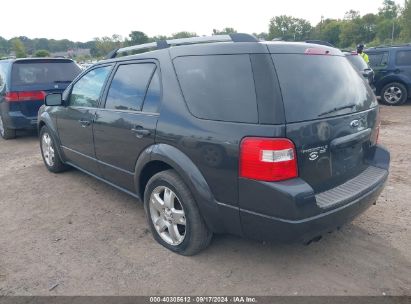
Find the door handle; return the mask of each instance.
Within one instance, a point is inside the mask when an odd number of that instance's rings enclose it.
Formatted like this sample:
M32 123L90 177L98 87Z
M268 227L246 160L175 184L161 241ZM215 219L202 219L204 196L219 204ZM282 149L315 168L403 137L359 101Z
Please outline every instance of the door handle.
M80 119L79 121L82 127L87 127L91 125L91 121L90 120Z
M131 129L131 131L135 134L137 138L142 138L151 134L150 130L145 129L141 126L137 126Z

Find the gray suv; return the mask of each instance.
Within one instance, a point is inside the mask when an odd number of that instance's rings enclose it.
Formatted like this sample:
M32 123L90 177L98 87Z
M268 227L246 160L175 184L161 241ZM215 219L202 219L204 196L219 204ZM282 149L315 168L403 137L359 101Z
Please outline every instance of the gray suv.
M70 84L63 94L49 94L38 116L41 152L47 169L55 173L74 167L143 201L149 226L155 239L166 248L183 255L192 255L207 247L214 233L229 233L261 240L310 242L350 221L376 201L387 179L390 158L389 152L378 144L379 112L376 98L369 86L338 49L326 46L303 43L277 42L262 42L246 34L227 35L170 40L124 48L112 52L109 59L102 61L85 71ZM139 54L127 55L130 51Z

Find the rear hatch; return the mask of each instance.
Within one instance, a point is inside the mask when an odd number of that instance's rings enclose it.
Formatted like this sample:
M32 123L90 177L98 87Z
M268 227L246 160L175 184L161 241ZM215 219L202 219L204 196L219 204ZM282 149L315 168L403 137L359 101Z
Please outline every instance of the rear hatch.
M293 51L279 52L277 47L269 47L277 72L283 98L286 121L286 136L293 141L296 147L298 163L299 176L312 186L316 193L327 190L336 186L359 174L367 168L367 157L376 140L378 108L376 98L372 91L365 81L354 69L340 51L331 48L308 45Z
M17 60L13 63L11 75L11 84L9 96L9 101L11 101L11 110L21 111L25 116L32 117L37 116L38 109L43 103L44 96L49 93L56 92L63 92L71 82L82 70L70 59L51 59L31 59Z

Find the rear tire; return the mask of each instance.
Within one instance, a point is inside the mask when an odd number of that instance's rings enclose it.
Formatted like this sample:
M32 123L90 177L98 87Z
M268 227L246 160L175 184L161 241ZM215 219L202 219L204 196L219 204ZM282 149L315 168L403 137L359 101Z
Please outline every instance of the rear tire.
M40 131L40 147L43 160L46 167L49 171L55 173L59 173L64 171L68 169L68 166L63 163L57 150L56 145L48 127L44 126Z
M145 189L144 196L144 205L147 218L153 236L161 245L174 252L183 255L189 256L197 253L204 249L210 244L212 237L212 233L206 225L202 217L192 194L186 185L177 174L174 170L167 170L156 174L150 178Z
M17 130L8 128L4 125L4 121L0 112L0 135L3 139L7 140L10 139L14 139L16 136L16 131Z
M407 100L408 94L406 87L402 84L400 83L394 82L386 85L382 88L380 96L383 103L389 105L397 106L402 104Z

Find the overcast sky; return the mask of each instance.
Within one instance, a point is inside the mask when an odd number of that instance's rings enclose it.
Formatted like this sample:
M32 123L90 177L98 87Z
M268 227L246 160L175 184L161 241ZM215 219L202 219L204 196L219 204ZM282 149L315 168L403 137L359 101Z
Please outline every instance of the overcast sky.
M254 33L267 32L269 20L274 16L284 14L306 19L314 25L320 21L322 15L326 18L343 18L345 12L351 9L360 11L361 15L368 13L376 13L383 0L282 0L278 1L272 0L190 0L114 0L110 1L102 0L72 0L66 1L44 0L25 0L15 1L1 0L0 36L9 39L15 36L26 36L30 38L42 38L67 39L84 42L97 37L119 34L125 37L133 30L143 31L150 36L162 34L167 35L181 31L195 32L200 35L210 35L213 28L220 29L227 27L233 27L239 32ZM403 4L404 0L396 0L398 4Z

